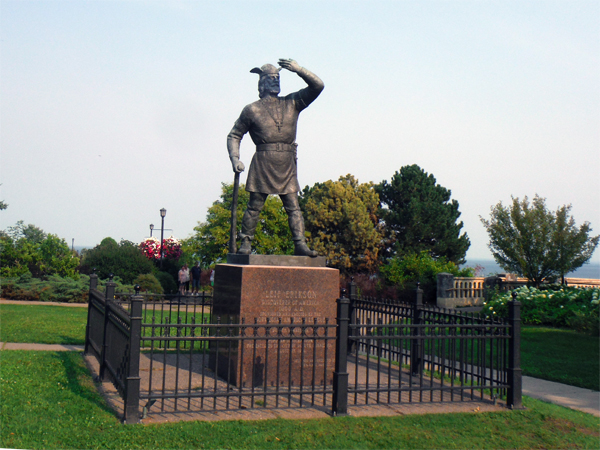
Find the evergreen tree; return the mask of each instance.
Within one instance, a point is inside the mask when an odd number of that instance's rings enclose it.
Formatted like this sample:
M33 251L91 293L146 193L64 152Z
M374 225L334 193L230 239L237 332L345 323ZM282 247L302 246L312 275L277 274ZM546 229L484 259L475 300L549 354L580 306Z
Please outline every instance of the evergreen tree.
M460 216L458 201L450 200L451 191L437 184L434 176L427 173L417 165L403 166L398 173L396 172L389 183L385 180L376 187L382 206L379 213L384 223L386 240L385 256L402 256L420 253L426 251L434 258L443 257L456 264L463 264L470 242L465 232L461 233L463 222L456 222Z
M377 214L379 199L372 183L359 184L358 180L349 174L336 181L326 181L304 189L300 201L304 215L308 244L320 254L327 257L330 266L335 267L343 272L352 274L362 272L373 273L377 270L379 253L382 241Z
M544 198L540 198L537 194L530 205L527 196L521 201L517 198L512 198L512 205L506 207L500 202L491 209L491 221L480 218L490 237L489 247L496 261L503 269L526 278L537 286L545 280L553 280L564 275L580 267L590 259L600 240L600 236L590 237L589 234L592 230L587 221L577 229L574 219L569 214L572 205L559 207L555 213L547 209Z

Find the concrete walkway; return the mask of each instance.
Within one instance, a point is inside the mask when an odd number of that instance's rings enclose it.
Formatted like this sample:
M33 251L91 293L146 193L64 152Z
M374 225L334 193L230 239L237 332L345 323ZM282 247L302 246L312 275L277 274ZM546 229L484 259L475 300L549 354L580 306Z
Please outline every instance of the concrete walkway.
M531 377L523 376L522 385L522 394L530 397L584 412L600 417L600 392L595 391Z

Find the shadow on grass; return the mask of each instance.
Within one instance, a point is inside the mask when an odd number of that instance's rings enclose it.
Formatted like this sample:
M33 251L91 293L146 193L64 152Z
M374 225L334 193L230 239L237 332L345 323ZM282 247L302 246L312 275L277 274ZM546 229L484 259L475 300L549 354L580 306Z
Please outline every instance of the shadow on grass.
M117 418L119 418L115 411L111 408L99 392L98 387L94 382L91 374L84 361L82 354L78 352L55 352L52 356L60 362L65 370L67 384L67 388L74 394L78 396L85 401L94 405Z

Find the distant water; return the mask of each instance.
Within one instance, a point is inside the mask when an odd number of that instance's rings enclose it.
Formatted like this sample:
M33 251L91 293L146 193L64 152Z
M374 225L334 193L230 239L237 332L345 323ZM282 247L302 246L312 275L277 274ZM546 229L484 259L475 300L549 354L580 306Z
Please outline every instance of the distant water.
M566 277L577 278L600 279L600 263L589 263L566 275ZM486 276L506 272L493 260L489 260L469 259L465 266L474 267L478 265L485 267L484 268L480 276Z

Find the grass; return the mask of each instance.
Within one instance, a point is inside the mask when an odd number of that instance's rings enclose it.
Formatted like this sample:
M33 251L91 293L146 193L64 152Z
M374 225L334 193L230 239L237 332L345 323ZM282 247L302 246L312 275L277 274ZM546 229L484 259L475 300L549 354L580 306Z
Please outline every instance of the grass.
M87 314L87 308L46 305L24 305L0 304L0 342L80 345L84 345Z
M542 327L524 326L521 335L521 364L524 375L600 391L600 344L598 338L570 330Z
M1 351L0 356L0 394L3 400L0 406L0 448L179 448L253 448L264 449L297 448L495 448L600 448L599 420L594 416L527 398L523 399L528 410L493 413L468 413L360 418L347 417L297 421L289 420L201 422L184 422L153 425L122 425L100 397L79 354L67 352Z

